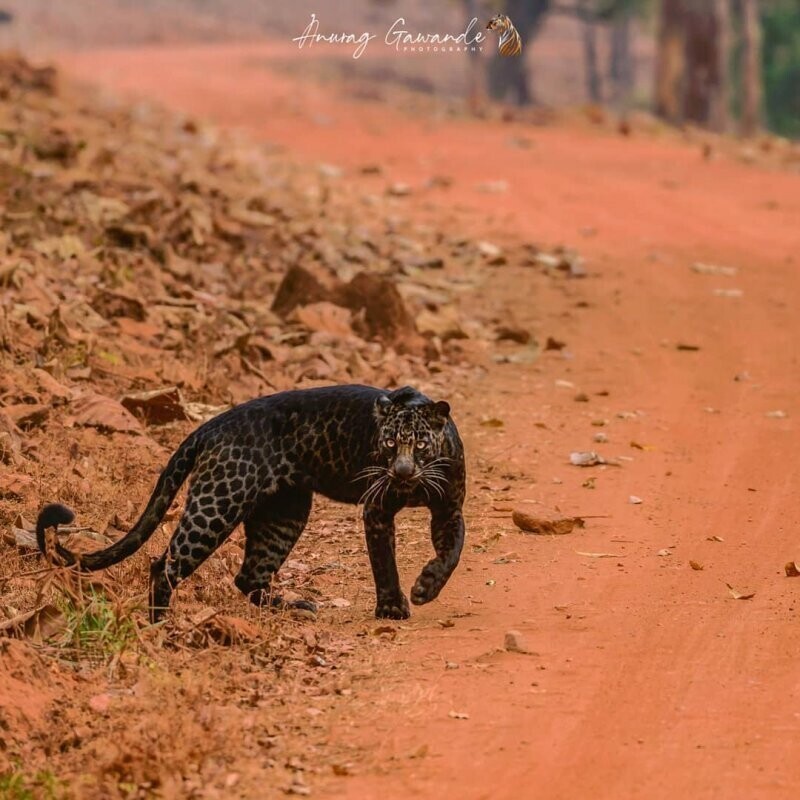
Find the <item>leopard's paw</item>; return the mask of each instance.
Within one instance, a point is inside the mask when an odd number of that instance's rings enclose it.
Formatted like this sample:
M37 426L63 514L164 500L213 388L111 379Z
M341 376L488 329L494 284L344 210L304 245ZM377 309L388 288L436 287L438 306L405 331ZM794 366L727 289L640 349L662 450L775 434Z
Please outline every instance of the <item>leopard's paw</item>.
M379 601L376 607L375 614L376 618L381 619L389 619L400 620L407 619L411 616L410 609L407 599L401 595L400 597L390 600Z
M415 605L423 605L432 601L437 597L441 589L441 582L436 575L424 571L417 579L411 591L411 602Z

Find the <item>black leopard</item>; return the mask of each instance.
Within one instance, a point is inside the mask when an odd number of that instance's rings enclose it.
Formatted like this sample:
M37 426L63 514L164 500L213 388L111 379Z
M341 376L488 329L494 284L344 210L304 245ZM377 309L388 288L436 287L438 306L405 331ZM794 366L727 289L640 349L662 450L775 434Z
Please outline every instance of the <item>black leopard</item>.
M436 556L425 565L411 590L411 602L418 605L435 600L459 562L465 533L462 509L465 493L464 450L447 401L434 402L410 386L388 392L359 384L282 392L243 403L203 424L185 439L168 461L139 520L125 536L102 551L86 554L73 554L45 531L73 521L73 512L59 504L45 506L37 520L38 548L52 561L54 548L60 562L89 572L109 567L136 552L157 528L186 478L190 478L185 510L165 553L150 568L150 618L154 623L164 617L174 588L191 574L243 523L245 535L244 561L234 583L253 603L314 609L313 603L303 600L286 603L272 593L272 578L289 554L306 525L315 492L340 502L362 504L367 545L377 593L376 617L402 620L411 616L407 600L400 586L395 556L395 516L403 507L424 506L431 511L431 537Z

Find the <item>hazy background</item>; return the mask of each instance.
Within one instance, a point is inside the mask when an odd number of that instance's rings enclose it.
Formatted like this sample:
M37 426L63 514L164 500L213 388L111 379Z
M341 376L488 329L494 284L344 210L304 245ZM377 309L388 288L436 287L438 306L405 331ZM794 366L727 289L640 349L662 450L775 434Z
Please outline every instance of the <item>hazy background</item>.
M495 11L507 11L523 35L525 50L522 59L498 59L493 37L479 60L425 56L397 58L390 49L372 46L368 58L355 63L344 50L331 54L321 78L353 77L393 83L448 101L464 101L478 113L488 97L516 106L537 105L557 108L584 104L605 105L624 115L632 110L651 111L676 124L688 122L720 131L755 133L764 127L787 136L800 136L800 3L796 0L457 0L433 3L416 0L341 0L335 3L310 0L111 0L0 0L0 7L12 20L0 26L0 46L46 55L63 49L109 47L148 43L202 42L266 37L288 43L303 30L313 11L320 17L325 32L370 30L381 37L393 20L402 15L412 31L459 32L473 15L484 23Z

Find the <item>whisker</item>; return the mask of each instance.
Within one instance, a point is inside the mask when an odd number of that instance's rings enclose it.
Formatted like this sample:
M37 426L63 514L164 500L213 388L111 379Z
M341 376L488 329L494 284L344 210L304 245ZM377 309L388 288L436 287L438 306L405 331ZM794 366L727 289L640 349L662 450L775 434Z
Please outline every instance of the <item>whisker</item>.
M387 493L391 485L391 481L387 476L380 498L378 502L382 506Z
M446 487L450 480L440 473L433 471L424 471L420 474L420 478L426 480L437 483L445 487Z
M433 483L432 481L425 481L425 485L431 487L440 497L444 498L444 488L437 483Z
M369 485L359 500L359 504L363 503L366 504L379 489L381 486L382 482L386 480L386 476L383 476Z
M364 502L365 504L377 501L378 506L382 503L382 498L388 488L390 481L390 475L388 473L384 475L372 484L365 496ZM379 494L381 499L379 500Z
M377 475L384 473L388 471L386 467L380 466L368 466L357 473L353 480L357 480L363 477L367 477Z
M426 499L427 499L429 503L431 499L430 494L428 490L428 486L426 482L422 481L420 483L421 488L422 488L426 495Z

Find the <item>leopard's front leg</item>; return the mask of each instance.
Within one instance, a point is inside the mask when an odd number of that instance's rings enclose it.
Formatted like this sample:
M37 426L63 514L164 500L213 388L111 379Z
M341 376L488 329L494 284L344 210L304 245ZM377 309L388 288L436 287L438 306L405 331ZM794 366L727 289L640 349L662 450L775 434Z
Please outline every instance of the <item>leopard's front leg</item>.
M413 586L411 593L411 602L417 605L428 603L437 597L458 564L464 541L465 527L460 505L432 509L431 528L431 535L436 557L427 563Z
M400 587L395 554L395 531L394 520L396 509L366 504L363 515L368 551L376 589L377 601L375 613L376 618L407 619L410 615L409 604Z

